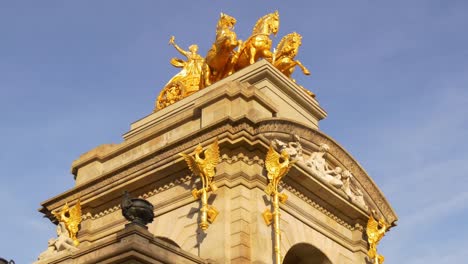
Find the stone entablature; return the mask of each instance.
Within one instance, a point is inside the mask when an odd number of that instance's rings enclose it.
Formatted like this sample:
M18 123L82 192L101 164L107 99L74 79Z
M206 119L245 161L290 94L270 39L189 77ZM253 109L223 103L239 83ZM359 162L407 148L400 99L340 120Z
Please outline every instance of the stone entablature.
M397 218L389 206L385 206L386 201L381 193L370 178L360 166L353 160L351 156L332 140L320 132L285 120L265 120L258 123L255 126L246 118L236 121L224 120L214 127L215 131L212 131L208 134L201 130L197 135L192 136L193 140L182 144L178 143L176 148L166 147L153 154L153 158L147 158L137 164L132 164L127 169L123 168L106 174L101 175L102 178L77 187L71 190L74 195L70 196L66 195L72 200L89 195L103 187L109 187L109 184L128 177L132 174L144 169L156 168L156 165L167 158L172 159L177 159L176 155L181 152L195 146L196 144L224 133L235 134L242 130L249 133L247 135L257 134L282 133L287 137L291 136L282 131L293 131L303 139L304 150L306 154L313 146L309 141L314 142L316 151L319 143L325 143L330 146L330 160L338 161L345 168L351 171L356 179L375 204L375 208L379 210L389 222L393 222ZM50 210L54 210L62 205L60 202L51 204L46 201Z

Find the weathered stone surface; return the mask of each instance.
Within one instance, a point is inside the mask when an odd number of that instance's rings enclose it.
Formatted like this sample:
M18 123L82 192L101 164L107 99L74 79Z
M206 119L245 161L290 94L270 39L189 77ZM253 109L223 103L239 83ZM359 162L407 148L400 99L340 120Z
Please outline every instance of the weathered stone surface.
M92 243L91 245L82 247L77 251L60 253L43 261L36 262L37 264L48 263L130 263L134 264L155 263L178 263L182 264L209 263L209 262L185 251L162 239L155 237L144 228L137 225L130 225L118 232L113 236L98 242Z

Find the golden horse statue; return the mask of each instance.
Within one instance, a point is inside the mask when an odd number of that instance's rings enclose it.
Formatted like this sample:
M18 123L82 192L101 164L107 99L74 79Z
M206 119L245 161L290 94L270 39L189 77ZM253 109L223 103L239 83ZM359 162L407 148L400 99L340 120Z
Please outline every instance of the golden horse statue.
M272 41L269 36L272 34L276 35L278 31L279 27L279 15L278 11L274 11L276 12L266 15L258 20L253 29L252 35L240 46L239 51L233 61L235 65L234 70L239 70L258 61L261 57L271 61L273 54L270 50L272 45Z
M221 13L217 26L216 33L216 39L211 48L208 52L205 61L209 68L209 71L204 70L203 74L206 76L202 78L204 82L204 87L222 79L231 73L232 73L232 64L231 62L235 54L234 49L241 43L237 39L237 35L233 30L236 23L236 19L226 14Z
M302 36L295 32L293 32L283 37L277 46L274 53L273 58L272 64L279 70L289 78L295 82L295 80L291 78L292 73L293 73L296 66L299 66L305 75L310 75L310 71L298 60L294 59L298 52L298 50L302 43Z
M294 71L296 66L300 67L302 71L305 75L310 75L310 71L298 60L294 60L302 43L302 36L295 32L293 32L283 37L277 46L273 55L272 64L285 75L289 78L294 82L297 82L291 76ZM306 93L315 98L315 94L305 88L300 86Z

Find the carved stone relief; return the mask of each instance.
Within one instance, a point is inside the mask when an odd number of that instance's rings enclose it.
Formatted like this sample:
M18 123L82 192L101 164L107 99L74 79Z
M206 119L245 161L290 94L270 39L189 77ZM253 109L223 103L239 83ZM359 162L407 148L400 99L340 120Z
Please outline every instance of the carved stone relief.
M49 239L48 243L48 247L45 251L40 254L38 258L38 262L42 261L43 260L54 256L58 253L62 251L69 251L77 250L77 249L74 244L74 241L70 238L64 222L59 222L56 229L57 233L57 238L53 238Z
M279 151L285 150L289 155L292 161L323 182L334 187L337 190L342 190L349 200L368 212L368 207L364 199L363 192L355 182L350 179L354 178L349 170L344 170L338 166L333 168L326 159L326 156L329 150L329 146L323 142L319 146L319 151L311 153L310 157L306 157L303 153L303 149L298 135L292 135L294 141L285 142L275 139L272 142Z

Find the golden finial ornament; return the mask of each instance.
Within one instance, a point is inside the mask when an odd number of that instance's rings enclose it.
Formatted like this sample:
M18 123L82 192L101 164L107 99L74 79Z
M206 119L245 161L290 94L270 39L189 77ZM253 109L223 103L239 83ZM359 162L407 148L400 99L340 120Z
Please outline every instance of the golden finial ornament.
M377 254L377 246L380 241L388 230L391 225L387 224L383 218L381 218L377 221L373 215L376 212L373 210L369 218L367 225L366 231L369 245L368 256L371 260L373 264L383 264L384 260L384 256Z
M272 145L270 145L265 161L265 166L267 171L268 183L265 192L272 197L273 213L268 207L263 214L263 218L266 224L269 225L273 223L274 235L274 246L275 264L280 264L282 260L281 253L281 241L280 218L280 212L279 203L285 203L287 199L287 195L279 192L279 185L281 180L289 171L293 163L289 160L289 156L285 149L281 153L281 154L275 151Z
M79 226L82 220L82 217L80 200L78 200L78 201L74 206L70 208L67 202L60 211L57 212L53 212L53 214L58 221L64 223L67 231L68 231L69 235L69 236L73 241L74 245L77 246L79 245L79 240L75 237L79 230Z
M199 176L202 183L202 188L192 190L192 194L196 200L200 199L202 204L200 211L201 213L200 229L205 230L209 227L209 223L213 223L219 212L214 206L208 204L208 192L214 192L218 189L213 182L213 179L216 173L215 169L220 160L218 141L217 138L214 143L209 146L205 151L200 144L196 147L194 156L189 155L182 153L178 154L184 158L189 168L195 176Z

